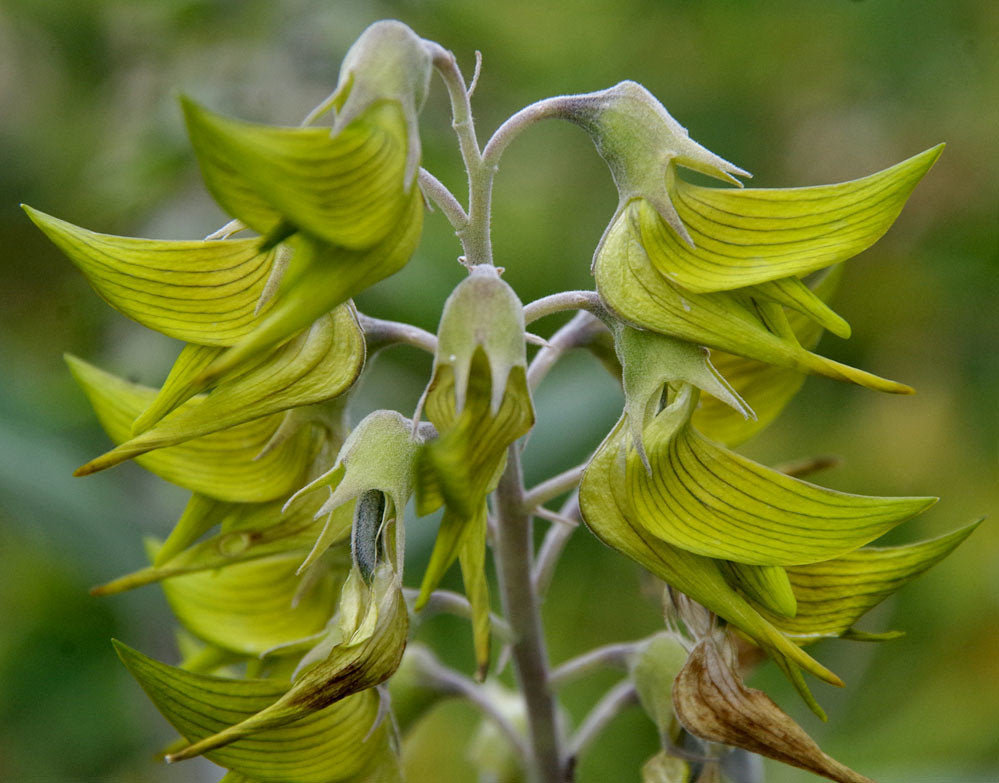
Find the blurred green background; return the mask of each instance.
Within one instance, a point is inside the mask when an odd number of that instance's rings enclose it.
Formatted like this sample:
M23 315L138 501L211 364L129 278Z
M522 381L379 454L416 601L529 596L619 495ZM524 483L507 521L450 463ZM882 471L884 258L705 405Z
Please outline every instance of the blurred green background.
M129 465L87 480L73 480L70 471L108 445L60 359L65 350L147 383L159 382L179 347L110 311L16 207L21 201L97 231L168 238L202 237L225 220L200 185L175 98L179 92L248 120L292 124L330 92L344 50L369 22L393 16L454 51L469 74L478 48L485 60L474 102L483 135L525 103L550 95L601 89L627 78L644 83L703 145L755 173L759 187L815 184L860 177L945 140L949 146L887 237L850 265L837 304L856 334L848 343L826 337L822 352L918 387L913 398L890 397L813 378L782 418L746 451L773 462L832 452L847 462L819 479L830 486L875 494L940 494L940 504L893 535L892 542L937 535L998 508L999 204L999 3L989 0L774 0L765 4L732 0L507 0L503 3L222 0L1 0L0 5L0 238L4 269L0 310L0 781L216 781L218 770L202 760L170 768L154 765L150 754L172 734L118 663L107 640L113 635L164 660L175 660L172 621L157 588L98 601L85 589L142 564L141 536L167 532L185 495ZM820 726L770 670L755 677L836 757L885 783L998 781L999 770L999 529L992 519L949 559L874 613L865 628L902 628L908 635L885 646L827 642L816 654L848 681L846 690L815 686L831 720ZM617 202L611 179L583 133L554 123L534 128L509 149L498 177L494 225L497 262L525 301L565 288L590 286L589 257ZM546 606L551 654L558 661L598 644L645 635L661 622L636 569L581 531L570 544ZM525 456L530 483L576 463L594 448L619 413L620 394L594 361L572 355L538 394L540 423ZM442 216L434 214L412 264L359 299L362 310L434 328L443 299L462 276L456 243ZM581 783L632 779L656 743L650 723L634 708L616 721L580 765ZM408 748L414 781L473 779L461 748L472 724L462 707L449 706L422 729L423 749ZM412 409L430 367L426 358L395 348L374 360L359 407ZM424 164L459 193L463 180L442 88L437 80L423 115ZM437 618L421 632L452 664L469 665L468 631L458 622ZM615 678L606 674L573 686L565 703L576 721ZM426 557L434 525L411 525L413 561ZM773 764L767 780L785 783L815 778ZM558 318L537 327L549 335Z

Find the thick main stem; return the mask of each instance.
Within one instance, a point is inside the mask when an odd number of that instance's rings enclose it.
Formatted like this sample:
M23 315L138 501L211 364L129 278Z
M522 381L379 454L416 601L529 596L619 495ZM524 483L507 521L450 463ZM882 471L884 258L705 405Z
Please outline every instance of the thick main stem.
M530 517L524 506L524 491L518 445L514 444L509 448L507 465L495 493L497 518L494 554L504 609L513 637L511 646L518 683L525 702L529 734L528 774L533 783L567 783L569 778L557 722L556 702L549 683L549 666L540 615L539 602L532 576L533 546ZM468 176L469 205L464 217L451 205L451 217L467 218L457 229L468 265L493 264L490 230L490 219L493 179L502 150L519 131L547 115L544 111L521 112L505 124L484 153L479 146L469 100L469 92L453 54L435 44L430 44L434 65L446 84L452 108L453 123ZM433 191L434 182L426 182Z
M495 544L495 556L504 610L514 636L512 651L518 682L526 704L534 770L532 778L541 783L565 783L567 779L557 722L555 697L550 686L548 659L540 616L539 605L532 578L532 543L530 518L523 508L523 486L518 446L514 444L508 451L508 464L497 488L497 534Z

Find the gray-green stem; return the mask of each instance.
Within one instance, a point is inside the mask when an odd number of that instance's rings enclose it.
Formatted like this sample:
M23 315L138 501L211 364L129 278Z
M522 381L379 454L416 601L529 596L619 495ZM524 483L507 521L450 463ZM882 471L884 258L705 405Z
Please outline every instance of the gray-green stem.
M549 680L548 660L539 609L539 602L532 579L532 541L530 517L525 510L519 449L515 443L508 451L508 464L496 490L496 501L498 521L495 548L497 569L505 613L514 636L512 651L518 682L526 703L534 766L532 778L540 783L563 783L568 780L557 722L556 704Z
M519 687L525 701L530 743L528 777L537 783L564 783L568 780L557 722L556 703L548 682L549 667L537 597L532 576L533 547L530 517L523 507L524 491L518 446L514 445L509 448L507 465L495 492L496 530L494 552L504 612L513 635L512 652ZM436 44L429 44L436 69L442 77L451 101L454 128L468 176L469 199L466 224L456 232L462 244L467 265L493 264L490 230L491 193L500 147L485 160L478 144L469 99L469 91L453 54ZM508 123L504 137L508 141L517 131Z

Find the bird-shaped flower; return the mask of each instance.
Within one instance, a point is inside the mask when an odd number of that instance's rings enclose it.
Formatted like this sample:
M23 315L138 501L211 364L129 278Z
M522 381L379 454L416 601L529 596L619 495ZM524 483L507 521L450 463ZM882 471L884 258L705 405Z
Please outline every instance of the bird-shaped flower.
M821 357L804 348L788 322L788 311L801 314L842 337L849 336L849 327L801 278L854 256L874 243L890 227L915 185L940 155L941 145L869 177L835 185L784 189L742 189L738 178L749 174L691 140L688 134L646 89L630 81L604 91L574 98L569 117L589 132L610 168L619 192L619 205L595 252L593 267L599 294L609 309L628 323L702 345L804 373L815 373L894 393L911 393L909 387ZM740 188L709 188L689 183L678 175L680 166L736 185Z

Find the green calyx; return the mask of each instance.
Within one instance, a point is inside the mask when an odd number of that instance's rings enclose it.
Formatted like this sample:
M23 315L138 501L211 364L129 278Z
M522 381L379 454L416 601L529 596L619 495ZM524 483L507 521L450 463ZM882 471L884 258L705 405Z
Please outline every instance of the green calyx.
M384 534L389 523L394 520L395 540L383 540L384 551L380 557L394 562L401 572L402 546L402 515L415 481L417 455L423 440L418 429L414 431L413 423L394 411L380 410L370 414L355 427L343 444L332 468L305 486L293 496L293 500L322 487L328 487L331 494L315 516L326 516L328 521L308 556L300 567L300 571L312 566L336 539L339 527L334 513L346 503L358 499L358 508L355 512L353 537L355 560L359 552L371 554L377 549L376 540ZM375 558L362 555L363 564L357 563L368 577L374 572ZM380 493L383 497L379 500L372 492Z

